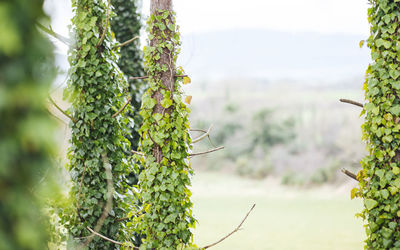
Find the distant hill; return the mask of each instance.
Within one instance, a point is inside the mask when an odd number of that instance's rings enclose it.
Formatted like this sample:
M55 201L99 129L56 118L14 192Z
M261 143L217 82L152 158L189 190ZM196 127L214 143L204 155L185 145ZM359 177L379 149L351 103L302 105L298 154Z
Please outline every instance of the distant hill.
M264 30L231 30L225 31L184 35L181 55L179 62L189 74L199 79L206 79L213 80L217 78L236 77L250 77L258 79L294 79L302 81L306 80L327 81L339 81L345 79L359 78L363 76L370 59L368 48L359 49L359 41L367 37L345 34L290 33Z

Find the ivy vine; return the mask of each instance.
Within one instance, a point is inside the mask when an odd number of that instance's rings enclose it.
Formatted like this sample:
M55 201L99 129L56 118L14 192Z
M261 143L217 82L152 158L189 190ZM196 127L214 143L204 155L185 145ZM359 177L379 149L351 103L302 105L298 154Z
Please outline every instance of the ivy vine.
M400 59L399 55L400 51L399 21L400 13L399 0L370 0L371 6L368 11L371 28L371 35L366 42L370 49L373 62L369 66L366 73L366 80L364 86L366 101L362 112L365 116L365 122L362 126L363 138L367 143L367 147L369 151L369 156L365 157L361 162L363 169L358 173L359 187L352 190L352 197L362 197L364 202L364 209L360 216L366 220L366 230L367 234L366 249L400 249L400 147Z
M127 84L117 64L118 56L113 49L117 45L110 28L109 21L113 14L110 2L106 3L94 0L72 0L74 15L72 21L74 32L75 45L70 48L69 59L70 65L68 87L65 92L65 98L72 103L69 113L73 118L70 124L72 133L71 138L71 145L68 151L69 162L67 167L70 173L72 184L70 195L72 199L73 208L62 211L62 221L75 242L86 245L91 249L112 249L115 245L98 237L88 237L91 233L88 228L114 239L124 241L129 237L126 232L123 219L132 208L132 190L126 183L126 176L130 171L130 165L126 153L130 151L130 142L126 139L127 131L127 124L131 121L124 114L129 108L129 93L126 93Z
M140 148L145 156L140 158L145 170L139 175L139 182L141 189L141 198L144 204L145 213L140 216L140 225L146 237L143 244L144 249L177 249L177 247L190 247L192 243L192 234L190 230L195 224L195 220L192 214L192 203L190 199L191 193L188 187L192 184L190 178L193 173L188 159L191 148L191 139L189 133L189 124L188 115L190 111L187 105L182 101L183 95L181 88L182 79L174 76L183 74L183 69L174 67L179 51L180 42L179 33L175 24L175 14L168 10L155 10L150 16L147 29L149 34L150 44L144 48L145 69L149 77L149 89L145 92L140 113L143 118L143 124L140 130L142 140Z
M123 42L133 40L133 41L126 45L120 47L120 57L118 61L118 65L128 80L131 100L132 110L125 115L133 119L133 123L129 127L129 142L130 140L132 150L137 150L140 138L139 131L142 121L139 111L141 106L141 100L144 90L147 86L146 81L131 78L134 76L140 76L144 75L143 60L142 52L140 48L140 43L139 36L142 25L141 21L141 17L137 9L139 0L112 0L111 2L114 7L115 15L111 20L111 26L117 40L122 43ZM136 224L129 223L130 225L128 235L131 235L130 240L135 246L141 246L141 236ZM136 164L133 172L130 172L127 180L129 185L136 187L138 183L138 178L139 172L142 167ZM132 211L140 210L139 201L133 205L137 207Z
M50 187L43 185L43 181L49 183L52 170L54 166L51 161L56 148L54 139L52 135L55 131L55 122L47 113L46 100L51 83L55 75L53 63L54 63L51 43L40 34L34 24L39 21L43 21L46 17L42 9L43 1L6 0L0 2L0 121L0 249L4 250L23 249L46 250L49 237L47 229L48 219L43 213L43 197L42 189L48 194Z
M128 80L131 98L131 104L133 108L132 112L128 113L128 116L132 117L134 121L133 127L130 131L132 138L129 139L133 150L137 150L140 138L138 131L142 122L142 117L138 114L141 106L141 99L144 91L147 86L146 81L129 78L132 77L145 75L144 74L142 51L140 49L140 39L135 39L133 42L120 48L120 57L118 63L121 70L125 75ZM112 30L115 34L116 39L120 42L124 42L134 38L138 38L139 36L142 25L141 21L141 17L137 10L139 1L137 0L112 0L111 2L114 7L115 17L112 18L111 23Z

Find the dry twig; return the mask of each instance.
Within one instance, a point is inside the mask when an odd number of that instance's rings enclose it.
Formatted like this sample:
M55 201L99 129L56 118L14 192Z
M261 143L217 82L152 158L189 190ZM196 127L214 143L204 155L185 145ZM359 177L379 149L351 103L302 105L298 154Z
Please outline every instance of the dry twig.
M104 25L102 34L99 41L97 42L99 43L95 46L98 47L101 45L105 38L107 31L109 23L110 11L111 4L111 0L108 0L108 4L107 9L105 25Z
M133 150L131 150L131 153L142 156L144 156L144 153Z
M255 203L248 212L244 218L238 226L231 232L216 242L212 244L206 246L200 249L205 249L210 248L218 244L226 239L241 229L241 227L248 217L249 215L255 207L256 205Z
M189 154L189 158L190 157L201 155L206 154L217 151L225 148L223 147L225 146L221 146L204 152L195 153L191 154Z
M128 40L113 47L113 49L114 49L125 46L131 43L140 38L139 36L137 36L133 37L134 38Z
M126 107L131 101L131 97L129 97L125 104L114 114L113 113L112 118L114 118L118 116Z
M65 44L71 47L72 43L71 39L70 39L59 34L53 31L51 27L49 28L46 27L38 22L35 24L43 31L49 35L55 38Z
M211 124L208 130L202 135L197 138L192 140L192 142L193 144L198 142L209 136L210 133L213 127L213 124Z
M352 100L346 99L340 99L340 102L346 103L361 107L362 108L363 108L363 104L360 103Z
M70 119L75 123L78 121L70 115L65 111L60 108L50 96L48 98L51 103L63 114Z
M342 167L341 172L345 174L349 177L357 181L360 181L357 179L357 175L343 168Z

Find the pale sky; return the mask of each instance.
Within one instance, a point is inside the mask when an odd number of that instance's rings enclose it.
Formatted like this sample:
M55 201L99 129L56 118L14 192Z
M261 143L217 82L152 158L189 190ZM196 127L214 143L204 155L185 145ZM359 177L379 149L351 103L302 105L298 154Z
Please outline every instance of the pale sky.
M367 18L367 0L268 0L174 0L174 10L177 12L178 20L182 33L188 33L219 30L224 29L249 28L254 28L269 29L281 31L298 32L303 31L325 33L347 33L368 35L369 29ZM143 11L147 16L149 12L150 0L143 0Z
M183 34L221 30L226 29L249 28L267 29L271 30L295 32L342 33L360 34L367 36L369 32L369 27L367 19L367 0L283 0L281 1L273 0L174 0L174 9L177 13L177 18ZM72 16L70 4L70 0L45 0L45 8L52 16L53 28L61 34L67 35L69 21ZM150 0L143 0L143 12L145 16L149 16Z

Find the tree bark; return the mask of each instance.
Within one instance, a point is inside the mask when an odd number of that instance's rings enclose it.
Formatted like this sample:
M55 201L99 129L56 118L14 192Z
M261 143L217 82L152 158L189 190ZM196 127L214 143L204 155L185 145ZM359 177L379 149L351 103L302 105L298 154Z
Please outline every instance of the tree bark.
M162 87L173 92L174 88L174 83L175 67L172 56L173 51L171 51L167 48L163 48L160 58L157 62L160 66L166 65L168 68L168 70L164 72L159 72L152 76L156 82L160 82ZM172 11L172 0L151 0L151 15L159 15L159 10L168 10ZM156 99L157 103L154 108L153 113L159 113L164 114L165 112L170 113L172 108L166 109L162 107L161 102L163 98L163 94L161 92L161 88L159 88L152 97ZM160 40L156 37L161 37L161 30L155 27L153 28L154 38L150 42L150 46L155 47L159 44L165 42L162 40ZM163 157L162 149L160 145L155 144L153 151L153 155L156 159L156 162L160 163L162 161ZM166 35L164 39L166 40L171 40L171 31L165 30L164 32Z
M150 10L152 14L157 10L172 10L172 0L151 0Z

